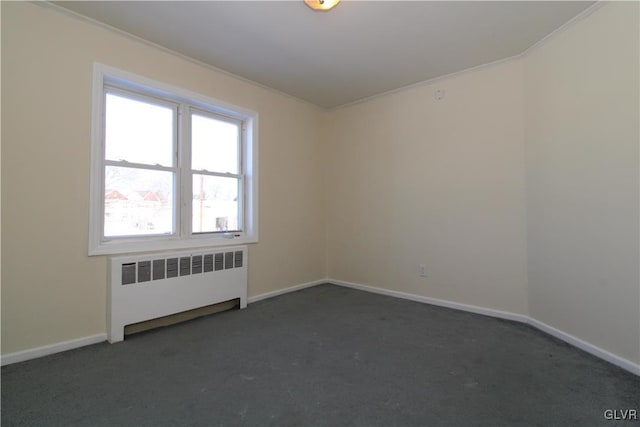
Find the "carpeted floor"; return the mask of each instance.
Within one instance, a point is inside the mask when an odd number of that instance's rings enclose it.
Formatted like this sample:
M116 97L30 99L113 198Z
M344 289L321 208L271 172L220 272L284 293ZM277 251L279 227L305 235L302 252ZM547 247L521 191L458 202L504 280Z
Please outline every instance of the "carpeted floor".
M640 409L640 378L523 324L328 285L324 285L251 304L246 310L232 311L129 337L120 345L100 344L2 368L2 425L61 426L486 426L616 426L616 422L604 419L605 409ZM631 426L638 422L619 422Z

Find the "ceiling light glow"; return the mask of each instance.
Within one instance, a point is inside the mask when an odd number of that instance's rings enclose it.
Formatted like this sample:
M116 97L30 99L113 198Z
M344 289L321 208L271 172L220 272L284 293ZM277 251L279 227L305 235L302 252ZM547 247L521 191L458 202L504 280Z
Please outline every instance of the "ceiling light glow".
M305 4L311 8L315 10L324 11L328 11L334 7L338 4L340 0L304 0Z

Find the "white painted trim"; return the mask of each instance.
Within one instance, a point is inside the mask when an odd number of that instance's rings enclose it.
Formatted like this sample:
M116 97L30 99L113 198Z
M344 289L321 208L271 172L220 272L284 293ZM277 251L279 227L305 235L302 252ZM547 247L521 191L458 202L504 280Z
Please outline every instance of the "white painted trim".
M67 341L21 351L0 356L2 366L38 358L53 354L102 342L107 340L107 334L103 333L75 339ZM326 283L329 283L327 279L321 279L309 282L270 292L247 298L248 303L253 303L262 300Z
M414 294L397 291L338 280L328 279L328 282L336 285L379 294L433 305L484 315L504 319L527 323L528 317L525 315L493 309L472 305L465 304L451 301L427 297Z
M319 279L319 280L308 282L301 284L278 290L257 295L248 298L248 302L249 304L257 302L266 299L289 293L327 283L334 283L326 279Z
M541 331L553 336L595 356L630 372L636 375L640 376L640 365L609 352L583 340L560 330L533 318L529 318L528 323L532 326Z
M590 16L596 11L607 4L610 0L597 0L594 4L589 7L570 19L559 27L544 37L521 53L520 56L526 56L539 48L560 34L566 31L574 25Z
M107 340L107 336L106 332L101 334L98 334L66 341L35 348L25 350L4 355L1 356L1 365L3 366L33 359L49 355L74 349L102 342Z
M640 364L635 363L596 346L572 335L544 323L538 320L526 315L508 312L450 301L431 298L413 294L369 286L355 283L332 279L327 279L326 282L336 285L379 294L389 296L465 311L519 322L528 324L533 327L541 331L557 338L569 344L636 375L640 376Z
M434 83L440 80L450 78L496 65L525 57L530 53L573 26L573 25L589 16L611 0L598 0L592 5L575 16L522 52L512 56L432 78L366 97L333 107L323 107L260 83L232 73L158 44L81 14L45 0L34 2L35 4L49 8L67 16L107 30L132 40L146 45L226 76L305 104L321 110L332 111L366 102L377 98L411 89L417 87Z
M380 98L398 93L401 93L418 87L427 86L442 80L458 77L458 76L478 71L522 58L522 54L518 54L513 56L508 57L487 63L482 64L443 75L438 76L425 80L420 81L394 89L362 98L334 107L326 109L329 111L335 111L370 101Z
M491 62L482 64L425 80L373 95L349 102L332 108L328 108L329 111L333 111L363 103L389 95L402 92L419 87L430 85L439 81L478 71L515 60L522 59L554 38L572 27L579 22L583 20L608 3L611 0L597 0L596 3L579 13L528 48L518 54Z

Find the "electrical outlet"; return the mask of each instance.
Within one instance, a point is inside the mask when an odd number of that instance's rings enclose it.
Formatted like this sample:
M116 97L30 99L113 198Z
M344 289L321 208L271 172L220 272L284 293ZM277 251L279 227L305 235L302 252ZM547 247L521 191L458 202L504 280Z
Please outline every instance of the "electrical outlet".
M423 263L422 262L419 266L419 276L421 277L425 277L427 276L427 272L426 265Z

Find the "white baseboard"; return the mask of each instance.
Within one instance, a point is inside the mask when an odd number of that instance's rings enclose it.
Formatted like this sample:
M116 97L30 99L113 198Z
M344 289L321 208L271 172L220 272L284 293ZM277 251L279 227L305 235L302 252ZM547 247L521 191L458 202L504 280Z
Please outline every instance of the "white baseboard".
M533 318L529 318L528 323L532 326L544 332L570 344L599 358L624 369L636 375L640 376L640 365L609 352L594 345Z
M327 279L326 282L341 286L384 295L450 308L494 317L526 323L539 330L553 336L595 356L626 370L636 375L640 376L640 365L616 355L578 338L535 319L525 315L497 310L450 301L431 298L413 294L380 288L344 281L331 279Z
M1 366L12 364L37 358L81 347L102 342L107 340L107 334L105 333L75 339L67 341L7 354L1 356ZM327 283L327 278L305 283L279 290L250 297L247 299L248 303L253 303L265 299L326 283Z
M624 369L640 377L640 365L616 355L531 317L525 315L433 298L408 293L369 286L356 283L332 279L321 279L254 296L247 299L249 304L266 299L326 283L408 300L470 312L483 315L525 323L568 343L595 356ZM1 356L1 366L16 363L97 343L108 340L106 333L76 339L8 354Z
M326 283L330 283L328 279L321 279L319 280L313 281L305 283L274 291L253 296L248 298L247 300L249 304L288 293L293 292Z
M432 298L414 294L380 288L344 281L328 279L327 282L341 286L365 291L409 300L439 306L485 315L493 317L527 323L528 317L524 315L471 305L451 301Z
M107 334L103 333L62 342L8 354L1 356L1 365L3 366L49 355L85 346L102 342L107 340Z

